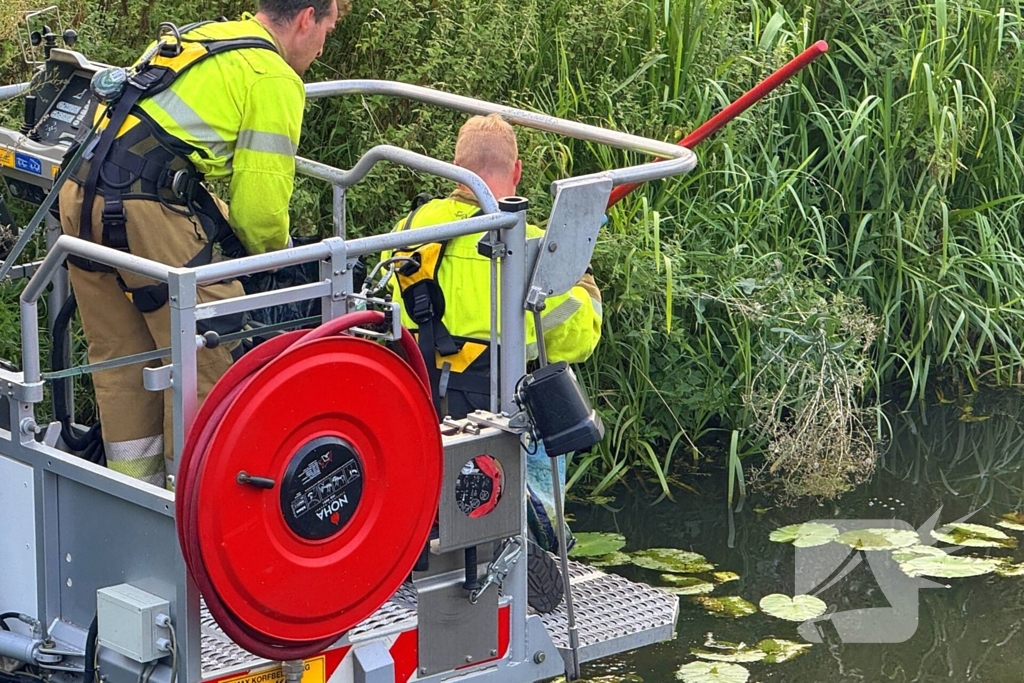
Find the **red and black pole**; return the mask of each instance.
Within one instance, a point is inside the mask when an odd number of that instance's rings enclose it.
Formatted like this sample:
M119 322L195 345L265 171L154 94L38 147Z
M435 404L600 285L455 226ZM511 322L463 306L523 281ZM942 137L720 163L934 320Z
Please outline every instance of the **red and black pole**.
M692 148L714 134L728 123L819 57L828 50L828 43L822 40L815 43L781 68L759 83L753 88L677 143L680 147ZM608 204L609 209L641 184L628 184L616 187L611 193Z

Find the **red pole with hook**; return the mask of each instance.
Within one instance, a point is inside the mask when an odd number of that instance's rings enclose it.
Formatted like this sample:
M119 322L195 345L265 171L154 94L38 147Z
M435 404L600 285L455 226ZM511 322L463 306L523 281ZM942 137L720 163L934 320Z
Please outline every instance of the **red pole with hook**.
M759 83L753 88L677 143L679 146L691 148L703 141L715 133L736 117L826 52L828 48L828 43L822 40L815 43L781 68ZM637 188L640 184L629 184L616 187L611 193L608 204L609 208Z

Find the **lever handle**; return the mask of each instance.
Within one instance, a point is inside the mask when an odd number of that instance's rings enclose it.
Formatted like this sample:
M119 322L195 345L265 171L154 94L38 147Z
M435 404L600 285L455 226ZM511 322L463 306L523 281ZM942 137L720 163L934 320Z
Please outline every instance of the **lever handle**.
M247 485L262 489L270 490L274 488L276 483L273 479L265 477L254 476L250 475L243 470L238 473L236 477L236 482L242 485Z

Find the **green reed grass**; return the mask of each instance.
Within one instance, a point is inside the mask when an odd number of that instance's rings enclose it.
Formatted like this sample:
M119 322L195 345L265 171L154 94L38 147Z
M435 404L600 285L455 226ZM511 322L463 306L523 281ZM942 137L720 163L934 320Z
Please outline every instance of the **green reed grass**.
M354 12L332 37L309 78L387 78L422 84L667 140L677 140L818 38L829 40L831 52L699 148L700 168L684 178L650 184L612 210L593 260L605 296L604 340L581 374L606 422L609 437L594 452L576 457L571 483L597 494L624 480L667 494L678 484L682 465L725 464L771 448L749 398L770 379L780 421L804 405L814 381L786 381L786 373L764 373L767 364L800 361L808 348L785 343L783 328L809 340L820 333L830 362L863 388L854 397L865 408L890 384L901 383L903 406L926 396L939 377L967 387L1018 384L1024 368L1024 239L1019 216L1024 205L1024 138L1020 116L1024 62L1021 2L989 0L775 2L755 0L355 0ZM301 153L347 168L370 146L384 141L445 158L451 155L460 115L382 97L310 102ZM81 47L100 60L123 63L136 55L159 21L195 19L252 9L239 0L63 0L62 11L82 31ZM532 220L542 221L551 202L546 187L555 178L644 161L641 156L525 130L519 138L525 173L521 191L533 200ZM383 167L349 193L350 224L357 235L387 230L417 192L446 193L446 183ZM293 211L306 231L329 227L330 194L315 183L301 182ZM845 344L842 316L874 320L879 334L869 349ZM16 80L16 62L6 48L0 55L2 80Z

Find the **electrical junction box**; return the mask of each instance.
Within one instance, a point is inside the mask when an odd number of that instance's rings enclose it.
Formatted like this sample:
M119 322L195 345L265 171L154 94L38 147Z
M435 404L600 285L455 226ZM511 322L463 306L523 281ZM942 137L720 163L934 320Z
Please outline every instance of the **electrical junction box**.
M170 642L170 629L157 624L158 615L170 615L169 601L127 584L121 584L97 590L98 637L100 645L111 649L137 662L147 663L168 655L169 651L161 646Z

